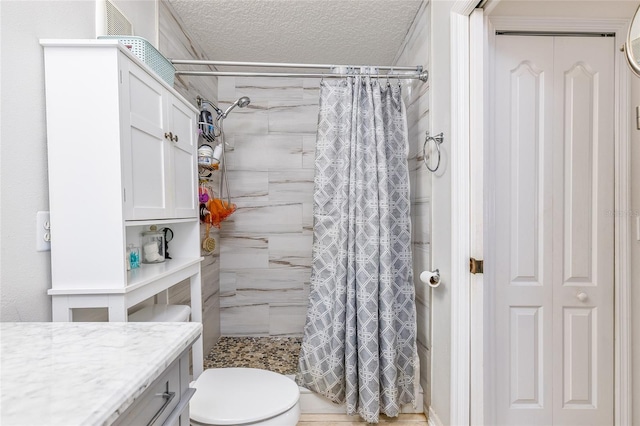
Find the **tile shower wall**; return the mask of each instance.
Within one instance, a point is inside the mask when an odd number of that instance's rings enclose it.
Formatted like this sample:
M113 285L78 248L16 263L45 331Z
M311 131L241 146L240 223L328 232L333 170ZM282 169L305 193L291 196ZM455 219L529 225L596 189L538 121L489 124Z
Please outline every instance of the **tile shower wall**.
M429 128L429 83L424 83L418 80L413 80L409 83L405 83L405 105L407 109L408 134L410 147L409 161L412 210L412 241L414 277L416 292L416 299L418 334L418 354L420 358L420 379L425 395L425 406L429 406L430 396L429 376L430 378L430 288L419 280L420 273L425 270L431 270L430 254L431 174L424 165L422 150L426 132ZM422 65L429 71L429 42L430 4L426 2L420 8L394 63L400 65Z
M231 198L239 208L222 226L220 241L221 332L226 336L301 336L305 320L310 278L312 235L313 170L318 108L319 79L252 78L220 77L218 99L223 109L242 96L250 96L251 102L247 108L236 108L223 123L230 149L226 153Z
M236 108L223 125L231 149L227 154L231 197L239 208L222 227L220 242L221 332L229 336L301 336L305 320L311 265L314 149L317 125L319 80L315 79L247 78L220 77L218 97L221 106L226 107L241 96L250 96L251 104L245 109ZM414 269L417 297L419 354L421 359L421 381L426 391L429 359L429 291L418 279L420 272L430 268L430 202L431 178L422 161L422 144L429 125L429 84L418 81L405 84L410 151L409 158L412 208ZM428 68L428 40L429 6L423 5L396 59L397 64L421 64Z
M203 343L205 354L215 345L220 335L220 288L219 281L220 265L219 250L216 250L213 255L204 257L202 268ZM174 12L170 4L165 1L159 1L159 49L165 57L181 58L206 59L196 40L188 34L184 26ZM217 77L196 77L176 76L174 88L192 104L196 106L196 97L199 95L213 102L217 102ZM177 304L190 302L190 292L189 281L185 282L171 288L169 294L169 302ZM205 229L202 225L200 233L204 235ZM195 67L181 66L182 70ZM213 237L218 237L217 232L212 232Z

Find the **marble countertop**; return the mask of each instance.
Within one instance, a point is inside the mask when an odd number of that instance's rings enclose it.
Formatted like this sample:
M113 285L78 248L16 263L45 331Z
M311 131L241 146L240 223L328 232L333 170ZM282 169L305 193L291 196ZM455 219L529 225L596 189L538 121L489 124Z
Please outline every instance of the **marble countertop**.
M200 336L202 326L198 323L166 323L0 323L0 422L3 426L20 425L87 425L110 424L143 393L146 388Z

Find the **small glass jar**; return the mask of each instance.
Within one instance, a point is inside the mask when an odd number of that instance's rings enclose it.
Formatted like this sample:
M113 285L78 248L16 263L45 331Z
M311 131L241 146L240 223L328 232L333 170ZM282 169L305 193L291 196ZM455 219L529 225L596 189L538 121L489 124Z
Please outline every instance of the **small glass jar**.
M151 225L149 231L142 232L142 248L141 253L142 263L150 264L155 263L160 263L165 261L165 236L163 232L159 231L155 225Z

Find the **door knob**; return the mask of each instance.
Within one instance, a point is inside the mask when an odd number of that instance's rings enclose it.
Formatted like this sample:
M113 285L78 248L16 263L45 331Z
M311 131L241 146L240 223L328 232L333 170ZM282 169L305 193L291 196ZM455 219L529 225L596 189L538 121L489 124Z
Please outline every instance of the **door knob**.
M584 302L588 299L588 295L584 292L578 292L576 296L579 301Z

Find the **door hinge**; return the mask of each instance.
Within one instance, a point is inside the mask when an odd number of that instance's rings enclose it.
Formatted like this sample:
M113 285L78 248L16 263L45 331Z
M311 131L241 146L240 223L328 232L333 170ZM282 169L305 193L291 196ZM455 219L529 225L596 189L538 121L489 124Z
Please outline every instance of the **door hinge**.
M478 260L474 258L470 258L470 272L473 274L483 273L483 260Z

